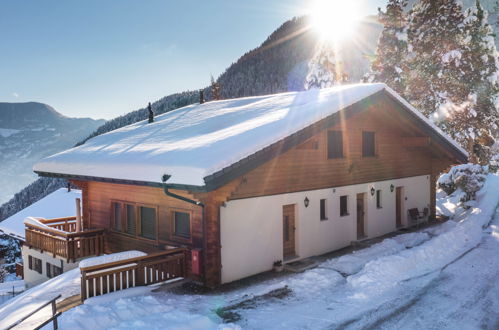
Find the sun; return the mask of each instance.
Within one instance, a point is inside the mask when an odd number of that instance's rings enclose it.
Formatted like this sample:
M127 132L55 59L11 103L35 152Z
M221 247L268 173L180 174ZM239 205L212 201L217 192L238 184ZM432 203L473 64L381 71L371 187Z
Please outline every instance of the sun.
M312 27L321 37L324 41L337 42L342 41L352 36L360 19L359 0L315 0L310 9L311 23Z

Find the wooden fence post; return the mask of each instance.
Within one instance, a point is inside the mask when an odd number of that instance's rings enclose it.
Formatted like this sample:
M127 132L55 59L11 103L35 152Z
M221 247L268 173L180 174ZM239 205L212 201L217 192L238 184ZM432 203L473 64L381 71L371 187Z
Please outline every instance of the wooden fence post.
M83 303L86 298L87 300L86 293L86 277L86 273L82 271L81 274L81 302Z

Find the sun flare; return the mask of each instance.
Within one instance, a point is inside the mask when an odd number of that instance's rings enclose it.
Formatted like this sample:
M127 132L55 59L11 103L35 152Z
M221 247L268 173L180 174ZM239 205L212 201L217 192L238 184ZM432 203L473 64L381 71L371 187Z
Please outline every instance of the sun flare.
M360 13L358 1L354 0L317 0L313 2L310 10L311 24L314 29L325 41L336 42L342 41L352 36L360 19Z

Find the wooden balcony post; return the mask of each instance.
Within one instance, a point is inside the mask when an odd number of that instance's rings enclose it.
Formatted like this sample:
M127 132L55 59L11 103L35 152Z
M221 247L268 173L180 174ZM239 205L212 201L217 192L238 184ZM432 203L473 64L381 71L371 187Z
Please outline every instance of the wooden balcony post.
M85 299L87 299L86 293L87 291L86 287L87 287L86 283L87 281L86 276L86 272L82 271L81 272L81 292L80 294L82 303Z

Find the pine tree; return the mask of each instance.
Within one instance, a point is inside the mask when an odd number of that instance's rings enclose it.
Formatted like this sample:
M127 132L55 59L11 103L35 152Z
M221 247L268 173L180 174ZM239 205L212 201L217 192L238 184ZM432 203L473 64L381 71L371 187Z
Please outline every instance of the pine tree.
M305 80L304 88L307 90L316 88L318 89L331 87L344 79L344 78L337 68L337 65L333 48L328 43L318 43L314 57L310 60L308 68L308 73Z
M466 36L463 41L462 67L466 78L465 83L468 100L460 107L461 111L452 113L448 121L452 125L450 134L467 149L474 161L485 163L490 159L490 148L494 142L493 136L497 136L499 127L499 116L497 106L499 91L499 67L498 52L496 48L493 29L488 22L488 14L483 8L479 0L476 0L476 6L465 11L465 28Z
M462 104L467 97L463 83L465 78L460 67L462 52L461 46L464 33L464 16L461 5L455 0L420 0L411 11L409 22L408 36L409 44L408 49L409 53L408 57L409 73L407 77L406 98L427 116L438 110L445 113L447 104Z
M389 0L385 12L378 8L378 17L380 22L384 27L378 43L375 58L371 65L371 70L363 80L367 82L381 82L385 83L400 94L404 96L405 90L405 74L407 74L407 65L406 61L407 55L407 18L404 10L407 5L407 0Z
M211 76L211 95L213 100L221 100L221 88L219 83L214 80L213 76Z

